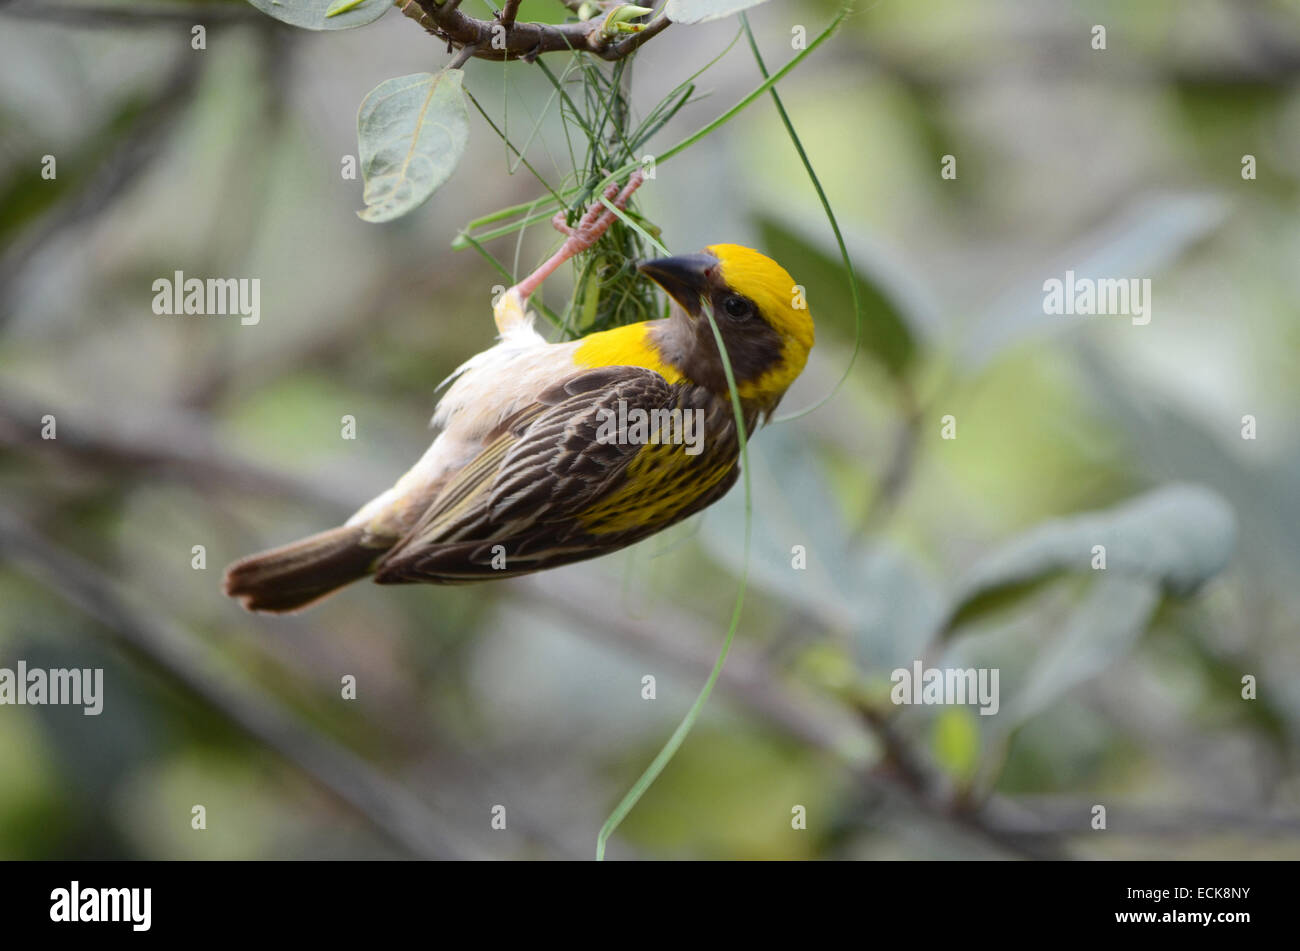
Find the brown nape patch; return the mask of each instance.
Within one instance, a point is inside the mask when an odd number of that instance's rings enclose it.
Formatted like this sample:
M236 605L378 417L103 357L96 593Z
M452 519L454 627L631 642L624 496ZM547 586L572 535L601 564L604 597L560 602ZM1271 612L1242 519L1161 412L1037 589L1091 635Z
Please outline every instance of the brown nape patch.
M652 340L666 361L675 366L692 381L716 393L728 391L725 373L711 326L703 314L693 317L674 304L670 318L655 323L650 332ZM721 333L738 386L755 380L782 361L783 344L780 335L758 314L740 321L728 317L722 306L723 299L733 293L715 278L711 300L715 320Z

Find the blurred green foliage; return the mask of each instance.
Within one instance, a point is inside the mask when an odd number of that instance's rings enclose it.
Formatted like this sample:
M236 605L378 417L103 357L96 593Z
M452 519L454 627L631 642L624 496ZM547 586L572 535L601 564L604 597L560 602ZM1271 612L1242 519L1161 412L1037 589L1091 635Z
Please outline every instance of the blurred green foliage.
M867 5L779 88L844 229L864 300L863 357L827 406L754 437L751 585L735 654L698 730L619 830L610 857L921 858L1027 854L1007 815L1034 816L1033 853L1096 857L1300 857L1300 643L1300 402L1297 256L1300 252L1300 17L1291 2L983 3L931 0ZM359 221L361 183L339 173L356 148L356 104L382 80L440 65L443 47L395 12L362 29L316 34L281 28L242 4L228 4L200 54L173 20L0 16L0 510L109 581L124 610L165 625L196 669L362 760L484 855L523 858L587 857L603 819L689 705L720 645L738 578L744 503L738 490L701 517L625 553L535 578L462 589L353 587L298 618L249 617L219 594L220 568L231 558L336 523L419 458L440 380L493 339L489 301L504 275L452 241L470 221L545 192L474 109L466 158L427 205L390 226ZM390 857L428 852L331 791L140 651L5 535L0 576L0 662L105 667L106 710L0 706L0 858ZM768 249L806 286L819 343L781 411L798 411L831 391L854 345L848 286L815 195L769 101L764 99L662 169L639 195L640 210L675 252L733 240ZM1097 579L1084 559L1067 573L1047 535L1123 514L1186 482L1211 501L1134 530L1159 553L1227 513L1237 533L1193 548L1209 559L1187 586L1121 570ZM608 157L571 154L551 84L533 65L469 63L465 87L548 182L589 180ZM736 37L735 19L668 30L639 52L627 84L633 126ZM1152 324L1043 316L1041 282L1071 268L1154 280ZM153 316L150 282L174 272L261 278L263 322ZM889 704L889 671L922 658L930 665L999 667L1002 712ZM741 41L710 70L645 149L680 141L755 87L760 75ZM767 2L750 15L770 69L789 60L793 25L815 32L836 4ZM517 278L543 259L558 240L545 222L484 245ZM573 277L559 273L543 295L562 314ZM1106 802L1112 828L1093 834L1087 808ZM57 415L59 439L39 440L44 413ZM1095 23L1109 27L1105 52L1088 46ZM40 179L42 155L57 155L58 179ZM1258 157L1258 180L1241 179L1242 155ZM357 418L357 440L338 438L343 414ZM490 828L492 805L507 805L507 829ZM940 179L942 155L956 156L957 179ZM340 699L343 676L357 677L357 700ZM1241 699L1244 675L1258 678L1257 700ZM793 806L807 807L807 830L791 829ZM207 830L189 825L197 803L207 806ZM611 261L636 250L628 228Z

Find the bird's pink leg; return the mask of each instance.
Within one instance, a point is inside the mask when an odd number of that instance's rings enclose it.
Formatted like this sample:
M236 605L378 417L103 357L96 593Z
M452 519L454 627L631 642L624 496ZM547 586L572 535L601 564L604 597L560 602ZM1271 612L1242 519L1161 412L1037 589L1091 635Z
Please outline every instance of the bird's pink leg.
M511 289L517 292L521 301L525 301L557 268L578 254L588 250L603 236L617 216L601 202L594 202L573 229L566 226L562 212L553 221L554 226L568 237L557 251L531 274ZM639 169L631 175L621 192L615 183L605 191L605 198L620 210L624 210L632 195L644 180L643 172Z

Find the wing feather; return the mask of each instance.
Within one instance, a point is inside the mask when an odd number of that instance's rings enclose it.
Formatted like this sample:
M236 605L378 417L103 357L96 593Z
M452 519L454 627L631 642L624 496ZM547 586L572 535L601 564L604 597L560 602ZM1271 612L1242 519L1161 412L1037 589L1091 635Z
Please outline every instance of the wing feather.
M659 529L712 501L735 481L734 455L726 463L732 471L708 484L704 499L689 501L660 525L649 525L638 532L592 537L577 516L604 501L625 498L634 505L638 494L618 491L626 486L634 459L648 447L624 440L603 440L597 437L606 412L617 412L619 403L649 411L672 406L680 397L680 385L670 385L659 373L642 367L618 366L584 372L554 385L504 425L479 455L455 475L409 532L378 565L378 583L429 581L452 583L518 574L601 554ZM493 558L504 548L507 568Z

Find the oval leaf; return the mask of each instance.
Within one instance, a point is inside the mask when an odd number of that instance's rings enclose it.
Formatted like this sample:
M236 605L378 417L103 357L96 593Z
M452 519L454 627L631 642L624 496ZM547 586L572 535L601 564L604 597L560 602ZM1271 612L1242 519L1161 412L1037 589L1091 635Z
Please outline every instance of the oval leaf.
M1016 689L997 725L1007 731L1046 708L1071 689L1107 669L1136 645L1159 605L1161 597L1159 586L1150 577L1114 575L1106 571L1099 574L1107 575L1091 588L1076 609L1063 633L1037 657L1023 684Z
M463 73L451 68L436 74L420 73L387 80L370 92L363 101L358 114L358 138L366 208L358 214L365 220L378 223L401 217L427 200L451 175L467 145L468 117L462 88Z
M1006 600L1032 589L1037 583L1064 572L1091 571L1093 546L1105 546L1106 566L1102 573L1145 579L1172 595L1186 595L1224 567L1235 543L1236 525L1232 509L1217 493L1200 486L1175 484L1162 487L1107 511L1087 513L1042 524L988 556L974 567L962 587L947 629L965 621Z
M664 13L673 23L693 24L717 20L736 14L767 1L765 0L668 0Z
M360 27L375 21L393 8L390 0L289 0L247 0L257 9L278 20L297 27L312 30L339 30ZM335 8L339 11L329 15L331 10Z
M750 585L763 588L780 601L798 607L821 624L850 634L857 662L865 669L891 669L920 655L931 632L943 618L946 603L936 585L917 562L902 549L881 538L865 549L856 545L836 503L835 490L809 460L817 454L811 438L791 426L771 426L749 445L753 508L749 571ZM737 487L705 513L700 540L718 562L739 574L744 570L744 548L736 542L744 535L744 493Z

